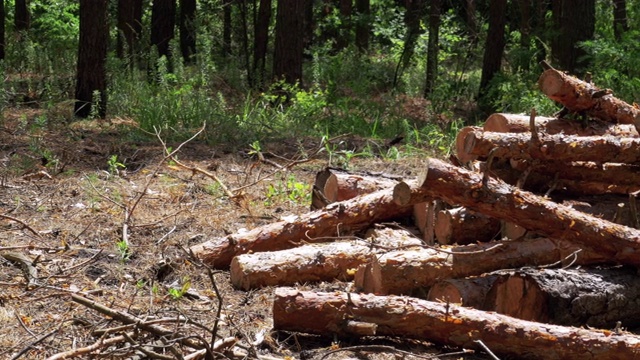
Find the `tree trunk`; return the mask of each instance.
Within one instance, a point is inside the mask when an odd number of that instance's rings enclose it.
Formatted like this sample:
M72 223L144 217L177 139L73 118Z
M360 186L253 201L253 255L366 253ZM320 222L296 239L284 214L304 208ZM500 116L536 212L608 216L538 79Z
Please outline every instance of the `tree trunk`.
M461 206L453 209L441 210L436 214L435 225L435 237L440 245L453 245L451 244L465 245L477 242L487 242L497 238L500 233L500 221L493 218L469 211Z
M267 286L284 286L302 283L339 280L344 281L351 281L357 267L369 261L371 254L384 254L391 249L417 247L422 245L421 241L406 230L392 230L387 228L376 230L365 239L306 245L291 249L269 252L237 255L232 261L230 267L230 275L231 283L237 288L247 290Z
M505 36L505 29L507 6L507 0L495 0L490 2L489 26L483 59L482 71L478 98L481 103L483 103L483 107L491 107L487 103L486 95L489 85L495 74L499 72L501 68L503 52L506 43Z
M555 29L559 32L552 44L552 51L554 56L558 61L561 69L570 73L577 74L582 74L589 66L590 61L587 57L587 53L583 49L579 47L579 42L587 40L593 39L595 28L595 0L558 0L552 2L553 6Z
M3 60L5 57L5 9L4 0L0 0L0 60Z
M109 28L108 30L107 0L80 0L80 27L75 98L75 115L84 118L94 113L103 118L106 114L107 99L106 70L106 62ZM98 99L94 98L94 92L98 92Z
M134 47L135 48L131 49L133 55L133 59L136 63L140 63L142 51L141 44L141 38L143 31L142 25L143 7L143 0L132 0L133 6L133 21L132 25L135 38ZM139 68L144 68L141 64Z
M304 32L304 2L309 0L277 0L277 8L273 73L275 78L281 79L290 84L295 84L302 81L302 65L304 46L303 38Z
M216 268L227 268L234 256L250 252L273 251L292 248L306 243L321 242L326 241L326 237L349 234L362 230L376 222L406 216L411 213L412 206L397 206L392 199L392 189L386 189L350 200L331 204L322 209L289 219L259 227L247 232L237 233L221 238L214 239L198 245L191 247L191 251L205 263Z
M357 19L355 29L355 40L356 46L361 53L365 53L368 51L371 31L371 24L372 22L370 6L370 0L355 0L356 7Z
M573 120L552 118L548 117L536 117L535 120L536 131L552 135L559 134L584 136L607 135L617 137L639 137L638 132L633 125L625 124L620 124L604 123L600 121L594 121L582 122ZM487 132L517 133L530 132L530 115L520 115L499 113L495 113L488 117L483 126L483 130Z
M486 215L513 222L525 228L552 238L568 240L585 249L597 252L611 261L634 266L640 265L640 231L635 229L609 222L556 203L534 194L520 190L499 180L484 178L482 174L471 172L431 158L428 163L427 171L418 178L418 186L401 183L395 186L393 198L400 205L408 205L422 202L426 199L437 197L451 203L463 206Z
M476 0L466 0L465 7L465 19L466 28L469 40L470 43L475 45L477 42L479 37L479 33L477 17L476 10Z
M632 124L636 126L636 130L640 128L640 109L621 100L613 96L608 89L603 90L588 82L583 81L573 76L567 75L555 69L548 69L543 72L538 81L539 87L544 94L551 99L560 103L571 112L582 114L597 118L603 121L625 124Z
M335 44L335 50L338 51L345 49L348 47L351 41L352 21L353 4L353 0L339 0L339 9L341 21L341 26L339 30L337 40Z
M132 55L134 51L134 45L136 37L136 33L134 31L134 2L129 0L118 0L117 5L117 27L118 31L116 49L116 54L119 59L126 59ZM127 61L127 68L131 65L132 61Z
M613 14L614 18L613 23L614 33L616 40L620 41L622 39L622 35L629 30L627 15L626 5L626 0L613 0Z
M171 59L170 41L174 38L174 34L176 11L176 4L175 0L154 0L152 8L151 29L151 45L156 47L159 57L165 56L167 59Z
M405 32L403 51L397 65L394 76L393 85L394 89L396 87L404 71L409 65L414 53L416 43L422 31L420 26L425 8L425 0L406 0L406 10L404 20L406 29Z
M15 31L27 31L30 27L30 15L28 5L28 0L15 0L14 25Z
M345 337L369 335L388 336L418 339L445 345L482 350L479 340L499 356L522 359L621 359L636 359L640 353L640 338L634 335L613 335L611 331L601 331L542 324L516 319L508 316L461 307L448 303L438 303L406 297L334 292L328 293L301 291L291 288L278 288L275 292L273 311L274 329L279 330Z
M617 268L591 269L523 269L501 274L493 284L492 288L487 294L483 310L493 311L521 319L561 325L582 326L601 328L614 328L617 321L621 321L623 327L636 328L640 323L640 282L635 269Z
M232 54L232 5L235 0L222 0L223 16L223 23L222 56L227 57Z
M485 160L491 152L495 158L533 159L547 161L592 161L600 163L608 162L633 164L640 161L640 138L618 138L598 136L577 136L560 134L556 135L538 134L538 140L531 140L531 133L498 133L479 131L472 131L467 134L465 140L465 152Z
M266 59L268 44L269 27L271 15L271 0L260 0L259 9L254 31L254 44L253 69L254 77L258 88L262 88L265 84Z
M180 33L180 46L183 58L186 64L190 64L194 62L194 57L196 53L196 0L180 0L180 17L179 21Z
M314 0L304 1L304 22L303 29L304 27L303 44L303 48L308 51L314 44L314 34L316 25L314 18Z
M437 76L439 45L439 31L441 19L441 14L442 0L431 0L429 7L429 34L427 50L426 79L425 84L424 97L429 98L434 88Z
M448 247L439 249L429 248L417 250L400 250L387 253L381 257L372 256L370 262L358 269L355 275L354 283L358 291L381 294L419 295L440 280L481 275L488 272L525 266L537 266L558 263L568 264L575 260L574 264L579 265L603 263L609 260L598 253L587 249L583 250L567 241L544 238L532 238L525 241L512 241L508 240L462 246ZM577 253L576 257L571 255Z

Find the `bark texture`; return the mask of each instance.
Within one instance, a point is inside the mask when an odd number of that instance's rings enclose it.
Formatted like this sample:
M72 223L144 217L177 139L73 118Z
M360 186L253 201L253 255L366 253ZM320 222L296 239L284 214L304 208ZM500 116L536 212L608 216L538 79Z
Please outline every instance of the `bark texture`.
M304 44L303 40L304 36L304 14L305 2L311 0L277 0L277 8L275 38L275 43L273 73L275 78L281 79L290 84L294 84L302 80L302 68Z
M176 17L176 0L154 0L152 4L151 33L151 45L156 47L160 57L165 56L169 59L171 57L170 46L170 42L174 37Z
M541 324L517 319L503 315L464 308L454 305L404 297L335 292L329 293L302 291L290 288L278 288L275 292L273 311L274 329L310 333L328 336L363 336L356 329L366 327L368 335L409 337L452 346L479 349L479 344L475 341L480 340L499 356L514 356L519 359L631 359L640 356L640 338L634 335L617 335L609 331L600 331Z
M615 124L596 121L581 122L573 120L544 117L535 117L535 124L537 132L541 132L552 135L558 134L588 136L597 136L609 135L619 137L638 137L638 133L634 125L624 124ZM483 130L489 132L511 132L515 133L530 132L530 116L526 115L495 113L488 117L483 126Z
M500 232L500 221L494 218L483 215L478 213L474 213L463 207L458 207L453 209L441 210L436 214L435 223L435 237L439 244L444 245L458 244L459 245L465 245L476 242L487 242L497 238Z
M0 60L3 60L5 57L5 7L4 0L0 0Z
M489 274L476 277L463 278L459 279L448 279L439 281L431 287L427 295L427 301L447 302L480 310L484 310L487 295L492 288L494 283L498 279L498 275Z
M479 99L483 99L486 95L486 91L490 82L498 71L500 71L504 49L506 43L505 36L505 30L507 7L507 0L495 0L490 2L489 19L489 26L483 59L482 71L480 84Z

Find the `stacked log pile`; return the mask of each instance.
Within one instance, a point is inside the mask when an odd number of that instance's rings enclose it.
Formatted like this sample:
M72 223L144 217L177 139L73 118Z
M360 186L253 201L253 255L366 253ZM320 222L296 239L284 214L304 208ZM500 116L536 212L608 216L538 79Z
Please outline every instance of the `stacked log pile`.
M458 347L482 349L485 344L498 355L552 359L626 359L640 357L640 337L624 330L640 326L640 233L635 198L640 191L640 109L615 98L612 93L548 67L539 79L539 86L546 95L565 106L559 118L504 114L492 114L482 127L466 127L459 132L456 144L457 165L436 159L428 159L416 180L378 174L354 174L330 168L318 174L314 187L312 212L247 232L209 241L190 248L195 255L214 268L230 268L231 282L238 288L246 290L266 286L287 286L314 281L354 281L344 292L322 293L283 287L275 290L273 314L275 329L334 336L405 336ZM413 217L419 235L403 230L375 227L378 223Z

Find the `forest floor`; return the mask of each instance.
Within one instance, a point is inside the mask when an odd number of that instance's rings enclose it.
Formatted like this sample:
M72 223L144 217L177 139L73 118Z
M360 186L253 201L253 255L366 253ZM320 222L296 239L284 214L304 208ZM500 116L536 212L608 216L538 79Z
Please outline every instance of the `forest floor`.
M71 298L74 294L94 301L110 309L151 321L183 336L210 341L215 324L218 338L237 337L248 358L311 359L414 359L437 358L460 349L439 348L427 342L393 338L331 339L273 331L271 313L273 287L247 292L232 288L227 271L211 272L188 255L188 247L213 238L276 221L284 216L309 212L308 192L316 173L330 163L328 153L319 151L319 140L281 142L276 145L263 144L263 151L272 161L285 165L305 154L314 156L286 170L259 161L247 151L227 151L194 141L184 144L176 155L180 162L203 169L215 175L229 189L243 188L233 200L211 176L181 168L164 157L164 149L160 141L137 143L126 140L127 124L80 122L55 126L38 122L38 110L21 109L6 112L0 133L0 322L0 359L43 359L70 350L81 358L135 359L155 357L141 352L142 345L169 358L180 358L195 350L176 345L172 356L170 341L145 331L138 332L98 310L96 305L81 304ZM408 176L419 169L423 159L415 156L393 161L380 158L352 158L348 164L354 169L378 170ZM346 290L347 283L334 282L318 284L300 284L301 289ZM107 345L101 342L118 336L128 331L134 339L127 339ZM97 346L93 353L80 353L81 349L93 344ZM456 355L456 359L482 359L476 355ZM386 345L358 347L350 351L345 348L358 345ZM30 269L35 272L29 281L25 273ZM175 150L180 144L168 144Z

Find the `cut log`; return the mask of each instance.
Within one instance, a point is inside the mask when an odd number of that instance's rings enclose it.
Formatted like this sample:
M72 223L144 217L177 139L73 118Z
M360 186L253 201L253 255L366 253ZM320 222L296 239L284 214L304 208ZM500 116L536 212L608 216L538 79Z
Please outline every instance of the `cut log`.
M230 267L230 280L235 287L244 290L276 285L281 286L310 282L338 280L347 281L352 280L356 268L368 261L371 255L388 252L392 249L408 248L422 245L421 241L406 230L382 229L376 229L366 240L342 241L329 243L305 245L292 249L277 251L238 255L232 261Z
M336 292L326 293L305 291L289 288L278 288L275 292L273 311L274 329L317 334L325 336L363 336L352 324L371 324L366 335L389 336L412 338L458 347L480 349L479 340L499 356L509 356L520 359L597 359L601 360L632 359L640 356L640 337L624 333L618 334L606 330L600 331L543 324L517 319L504 315L461 307L451 304L439 303L407 297Z
M631 164L640 162L640 138L622 138L594 136L576 136L539 134L539 141L531 141L531 133L506 133L484 132L480 130L468 131L465 140L465 150L468 154L476 156L481 160L486 159L493 149L495 157L502 158L530 159L564 161L592 161L600 163L610 162Z
M487 295L483 309L527 320L564 325L613 328L619 320L624 327L635 328L640 325L640 279L635 268L615 268L611 269L520 269L508 274L500 274Z
M328 167L318 172L316 175L315 181L312 189L311 210L317 210L323 208L331 202L326 198L326 195L324 193L324 188L327 180L331 174L331 168Z
M414 223L421 232L424 243L428 245L435 245L435 223L436 213L441 209L442 205L441 201L436 200L426 202L414 205L413 210Z
M477 156L471 154L467 152L465 140L468 133L477 131L481 131L481 128L476 126L468 126L464 127L458 131L455 142L456 154L457 160L463 164L477 160Z
M328 237L351 234L365 229L373 223L411 215L413 204L408 206L400 206L394 203L392 195L394 189L387 189L358 197L354 199L333 203L320 210L313 211L300 216L292 216L285 220L263 226L244 232L240 232L192 246L189 250L204 263L215 268L227 269L233 257L238 255L252 252L273 251L288 249L308 243L326 242Z
M640 111L635 104L631 105L613 96L610 91L600 89L591 83L583 81L575 77L563 73L554 69L548 69L543 72L538 81L538 84L543 93L551 99L560 103L570 111L576 113L583 113L589 116L605 121L623 124L632 124L639 128L640 126Z
M607 259L598 253L587 250L583 250L565 241L556 241L546 238L537 238L524 241L503 241L452 247L444 247L440 250L432 248L413 250L393 251L380 256L372 256L368 263L358 268L354 281L356 288L360 291L379 294L400 294L420 296L426 289L442 279L457 278L479 275L496 270L516 268L524 266L547 265L560 261L582 265L607 262Z
M490 274L477 277L473 277L461 279L448 279L440 281L433 285L429 291L427 296L427 300L447 303L448 302L477 309L482 310L485 305L487 295L498 277L497 275Z
M597 136L609 135L619 137L638 137L638 132L634 125L622 124L614 124L596 121L583 122L565 119L559 119L547 117L536 117L535 120L537 131L552 135L557 134L588 136ZM530 132L530 116L500 113L495 113L488 117L483 126L483 131L505 133L510 132L515 133Z
M501 237L504 239L513 240L517 240L524 239L528 236L531 237L536 235L534 233L528 234L528 230L514 223L506 221L501 221Z
M398 204L407 205L418 203L428 198L438 197L452 204L458 204L486 215L513 222L525 228L551 238L568 240L582 248L597 252L613 261L634 266L640 265L640 231L635 229L603 220L509 185L502 181L471 172L432 158L428 162L428 170L418 178L418 186L402 182L394 187L394 198Z
M541 163L534 163L523 161L513 161L511 164L514 169L521 171L526 171L530 166L533 172L553 177L557 175L559 179L572 180L582 182L598 182L603 184L616 185L628 185L634 188L640 189L640 166L634 165L615 163L577 162L553 161L545 161Z
M376 176L361 174L353 174L345 172L341 172L333 171L327 180L324 186L324 193L327 199L332 202L347 200L360 195L374 192L395 186L401 179L398 178L394 179L382 176Z
M496 219L478 213L474 213L463 207L459 207L452 209L442 210L437 213L435 223L435 236L440 245L448 245L455 244L464 245L476 242L487 242L497 238L500 232L500 221Z

